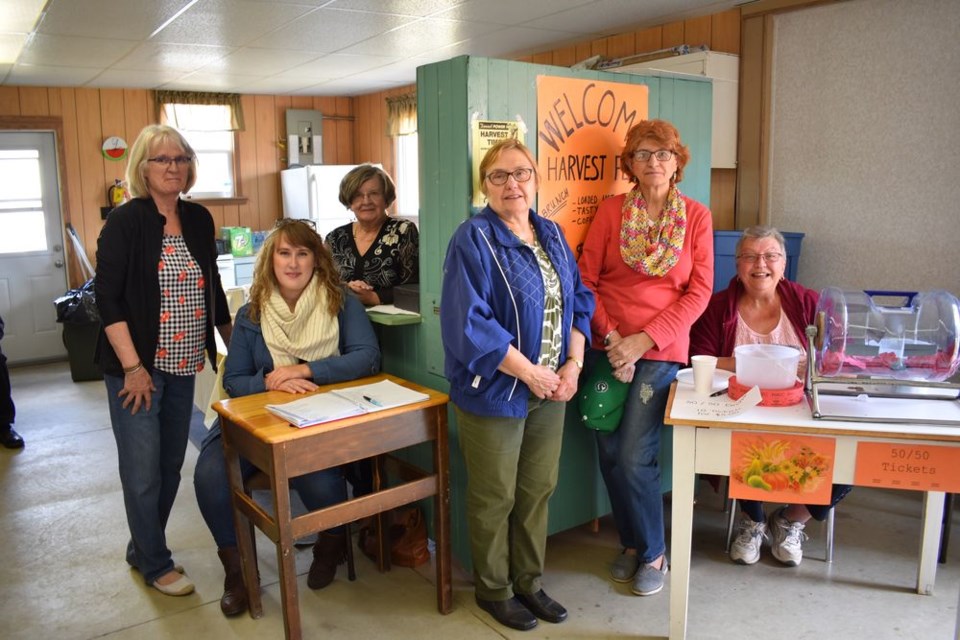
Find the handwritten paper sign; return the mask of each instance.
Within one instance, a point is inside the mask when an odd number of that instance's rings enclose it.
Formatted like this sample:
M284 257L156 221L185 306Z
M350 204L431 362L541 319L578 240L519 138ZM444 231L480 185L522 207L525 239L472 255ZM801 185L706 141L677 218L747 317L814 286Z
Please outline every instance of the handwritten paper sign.
M584 238L600 202L608 196L629 191L631 184L620 168L620 156L628 129L648 117L648 86L549 76L537 76L537 107L538 127L537 146L538 166L541 182L538 199L539 215L556 221L563 228L568 243L576 256L580 255Z
M934 445L875 442L861 442L857 445L855 476L855 485L926 491L960 492L960 448Z
M722 420L726 418L738 416L761 402L762 396L758 387L754 387L736 401L732 400L726 395L715 397L686 397L681 400L676 400L672 414L676 416L682 415L684 419L703 418L713 420Z
M831 499L836 442L834 438L814 436L734 431L731 435L731 446L729 495L733 498L788 503L815 504L829 504Z

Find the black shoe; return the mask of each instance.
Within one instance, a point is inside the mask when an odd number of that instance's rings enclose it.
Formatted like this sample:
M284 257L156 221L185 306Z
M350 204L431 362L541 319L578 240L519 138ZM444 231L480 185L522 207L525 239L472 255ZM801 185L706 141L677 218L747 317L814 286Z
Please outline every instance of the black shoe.
M4 429L0 429L0 442L2 442L3 446L9 449L18 449L24 447L24 442L21 436L11 427L8 427Z
M523 594L517 593L515 597L532 613L538 618L551 623L560 623L567 619L568 613L564 607L550 597L541 589L537 592L532 594Z
M522 631L533 629L538 623L536 617L515 597L506 600L490 601L476 597L477 604L496 619L502 625Z

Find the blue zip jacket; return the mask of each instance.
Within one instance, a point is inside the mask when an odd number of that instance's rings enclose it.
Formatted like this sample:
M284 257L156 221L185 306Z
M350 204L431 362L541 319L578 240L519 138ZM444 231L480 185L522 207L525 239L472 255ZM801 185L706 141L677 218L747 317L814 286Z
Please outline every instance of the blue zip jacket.
M380 352L377 339L363 306L352 294L346 294L344 308L338 313L339 329L339 355L307 363L312 373L313 382L320 385L355 379L376 374L380 367ZM223 384L225 391L232 397L241 397L265 391L264 376L274 370L273 360L263 337L261 325L251 321L247 313L249 305L245 305L238 311L225 365Z
M532 362L539 361L543 323L544 291L541 273L532 249L523 244L488 206L479 214L461 224L450 239L445 260L440 313L441 331L445 357L445 376L450 381L450 398L462 410L481 416L525 418L530 390L521 380L498 370L511 344ZM564 339L560 356L561 364L566 361L572 327L578 329L590 340L590 320L595 304L592 292L582 283L576 261L558 224L541 217L531 210L529 217L541 245L549 257L561 283L563 312L562 321Z

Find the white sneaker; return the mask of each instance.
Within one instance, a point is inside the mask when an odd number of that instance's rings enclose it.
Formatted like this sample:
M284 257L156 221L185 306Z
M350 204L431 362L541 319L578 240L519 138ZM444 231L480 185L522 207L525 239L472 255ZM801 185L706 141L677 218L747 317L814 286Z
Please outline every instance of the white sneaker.
M738 525L737 535L732 543L729 554L732 561L738 564L751 565L759 560L763 539L767 537L765 522L754 522L749 517L741 516Z
M802 560L802 544L808 537L804 532L805 525L802 523L789 521L782 517L783 507L772 513L769 518L769 527L771 534L771 551L774 557L783 564L793 567L798 566Z

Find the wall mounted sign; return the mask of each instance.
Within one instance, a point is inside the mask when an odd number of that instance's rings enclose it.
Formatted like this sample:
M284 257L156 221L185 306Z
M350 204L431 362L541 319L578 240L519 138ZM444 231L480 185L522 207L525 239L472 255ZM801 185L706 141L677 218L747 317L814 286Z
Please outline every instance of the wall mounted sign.
M857 446L855 474L855 484L859 486L869 486L910 490L953 492L960 492L960 448L947 446L880 442L860 442Z
M506 121L472 120L471 125L472 141L473 195L472 206L478 209L483 208L486 204L486 197L482 191L479 176L479 168L482 160L487 151L499 141L508 138L514 138L524 143L524 128L521 121Z
M102 154L107 160L118 161L124 159L127 154L127 143L123 138L116 136L112 136L105 139L101 148Z
M644 85L548 76L537 76L537 108L538 126L537 157L541 183L538 198L539 215L556 221L563 227L568 243L578 258L581 252L583 240L600 202L608 196L629 191L631 184L620 168L620 156L628 129L648 117L648 87Z

